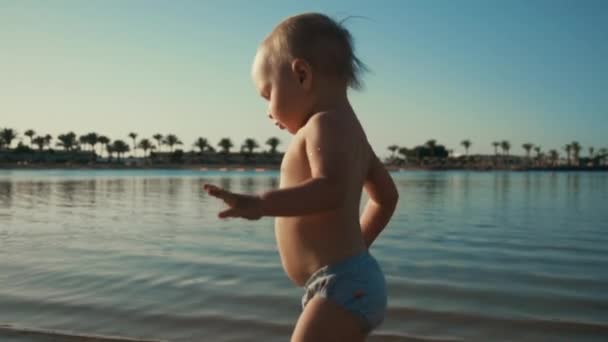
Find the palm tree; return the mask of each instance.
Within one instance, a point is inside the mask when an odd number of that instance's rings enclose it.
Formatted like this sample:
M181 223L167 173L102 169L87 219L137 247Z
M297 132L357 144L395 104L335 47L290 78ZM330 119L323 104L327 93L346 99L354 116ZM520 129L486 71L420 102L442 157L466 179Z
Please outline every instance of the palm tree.
M537 164L541 164L541 162L544 158L544 154L541 153L541 146L536 146L533 148L536 154L536 158Z
M436 142L436 140L432 139L430 140L428 140L425 145L428 147L431 158L433 158L435 154Z
M112 144L112 150L116 152L118 156L118 160L120 160L122 154L128 152L130 149L129 145L122 140L115 140Z
M146 155L147 151L153 149L154 147L151 143L149 139L146 138L139 141L138 147L144 151L144 158L146 158Z
M176 145L181 145L183 144L176 135L172 134L170 134L166 136L164 140L164 143L170 147L170 151L173 152L173 146Z
M202 137L200 137L195 141L194 146L195 147L199 148L201 155L207 147L208 145L208 140Z
M571 158L572 146L569 144L568 144L564 146L564 150L566 151L567 155L567 160L569 166L571 163Z
M501 144L500 142L496 141L495 140L492 144L494 148L495 154L496 155L498 155L498 148Z
M258 143L253 139L252 138L248 138L244 141L243 146L244 148L248 150L248 154L251 155L253 152L253 150L259 147Z
M5 128L1 130L0 131L0 138L4 143L9 150L13 140L17 138L18 134L15 130L9 128Z
M395 153L399 148L399 146L394 144L389 146L388 145L388 149L391 153L391 159L394 159Z
M549 151L550 157L554 166L556 166L559 159L559 154L557 150L553 149Z
M97 134L93 132L86 134L86 143L87 143L92 146L91 147L92 150L95 154L95 148L96 146L99 142L99 138Z
M162 151L163 135L158 133L156 134L154 134L153 137L157 142L157 147L158 145L159 152Z
M50 146L53 138L50 134L47 134L44 136L45 146Z
M70 132L66 134L60 134L58 137L59 142L56 144L61 147L62 147L67 151L71 151L77 144L76 134L72 132Z
M594 156L594 151L595 151L594 147L590 146L588 149L589 153L589 158L593 158Z
M277 146L280 144L280 140L276 137L270 137L266 142L266 144L270 146L270 153L275 155Z
M34 130L30 129L29 129L25 131L24 135L28 137L29 137L30 141L30 147L34 146L33 145L33 138L35 134L36 134Z
M501 142L501 147L502 149L504 154L509 155L509 151L511 147L510 142L505 140Z
M463 145L465 149L465 154L468 155L468 151L470 147L472 144L470 140L466 139L461 142L462 147Z
M530 157L530 151L534 146L534 145L530 143L526 143L521 146L525 149L528 160Z
M109 155L108 145L110 143L110 139L106 136L102 135L97 138L98 143L102 144L104 148L101 150L105 149L108 153Z
M136 139L138 135L138 134L134 132L131 132L127 135L132 139L133 143L133 155L135 155L137 146L136 145Z
M579 162L579 155L582 148L578 142L575 141L571 143L572 150L574 159L578 166Z
M37 145L39 150L42 151L44 147L46 144L45 138L41 136L38 136L34 138L33 137L32 142L33 144Z
M406 159L407 161L407 156L409 152L409 148L408 150L406 147L402 147L398 149L398 154L402 155L405 161Z
M608 156L608 148L601 148L598 153L600 154L599 158L605 161Z
M233 144L230 138L222 138L218 144L218 146L222 148L222 152L226 154L228 154L233 146Z
M79 137L78 141L81 146L86 146L88 143L88 139L86 135L83 135L79 136Z
M536 151L537 157L538 158L540 156L542 148L541 146L535 146L534 149L535 153Z
M110 162L112 159L113 154L115 151L113 145L108 142L108 143L105 144L105 148L108 155Z

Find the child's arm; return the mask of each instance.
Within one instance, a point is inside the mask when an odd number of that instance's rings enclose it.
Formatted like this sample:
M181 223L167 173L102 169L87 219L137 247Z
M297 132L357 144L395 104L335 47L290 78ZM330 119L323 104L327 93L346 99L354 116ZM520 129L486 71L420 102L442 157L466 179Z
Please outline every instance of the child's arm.
M373 242L388 223L394 212L398 199L398 193L395 185L387 170L378 158L374 154L373 160L364 185L364 190L369 194L369 199L361 217L360 222L362 233L366 246L369 248Z
M307 158L310 165L311 179L292 187L270 191L258 196L251 196L231 193L211 185L205 185L205 189L213 196L223 200L231 207L219 214L220 218L230 217L242 217L256 220L262 216L300 216L338 208L345 202L346 188L344 173L348 172L346 159L349 148L349 142L338 134L340 128L337 122L327 114L320 113L311 117L305 128L305 149L301 152L307 154L301 158Z

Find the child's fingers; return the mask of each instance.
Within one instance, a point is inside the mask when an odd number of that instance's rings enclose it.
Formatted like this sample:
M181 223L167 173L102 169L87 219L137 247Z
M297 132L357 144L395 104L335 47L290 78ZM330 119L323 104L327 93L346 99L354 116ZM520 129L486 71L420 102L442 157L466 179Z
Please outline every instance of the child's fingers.
M205 184L204 187L208 194L212 196L220 199L230 206L232 206L236 205L238 195L235 195L234 193L225 190L216 186L208 184Z
M222 199L226 199L225 197L230 193L214 185L208 184L206 184L202 187L206 190L209 195Z
M234 208L229 208L219 213L218 216L219 218L238 217L240 216L237 214L237 210Z
M210 191L216 189L220 189L217 186L210 184L205 183L203 186L203 189L209 192Z

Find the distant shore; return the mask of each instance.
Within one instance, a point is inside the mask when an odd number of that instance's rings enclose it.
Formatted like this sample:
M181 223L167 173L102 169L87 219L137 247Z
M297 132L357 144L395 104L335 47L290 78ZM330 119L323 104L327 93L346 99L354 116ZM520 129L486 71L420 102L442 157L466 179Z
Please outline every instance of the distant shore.
M138 164L104 163L85 164L79 163L33 163L29 164L25 163L0 163L0 170L51 170L55 169L60 170L155 170L159 169L176 170L217 171L264 171L279 170L281 165L275 164L180 164L176 163L158 164ZM476 166L444 165L440 166L434 165L428 165L419 166L411 165L405 166L385 165L388 170L393 172L404 171L476 171L480 172L499 171L513 171L517 172L528 171L549 171L553 172L566 171L608 171L608 166L588 166L584 167L568 166L557 166L553 167L541 166L536 167L524 166L514 166L510 167L500 166Z
M115 163L77 164L58 163L40 164L22 164L12 163L10 164L0 164L0 170L50 170L54 169L65 170L156 170L160 169L177 170L221 171L256 171L279 170L280 166L273 164L261 164L257 165L243 164L146 164L131 165Z

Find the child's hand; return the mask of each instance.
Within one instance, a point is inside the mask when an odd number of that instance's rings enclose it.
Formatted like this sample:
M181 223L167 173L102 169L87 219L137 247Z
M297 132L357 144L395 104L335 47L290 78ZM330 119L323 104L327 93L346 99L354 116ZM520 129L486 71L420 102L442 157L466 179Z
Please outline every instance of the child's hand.
M240 217L252 220L258 220L263 216L262 213L261 198L257 196L238 194L230 192L213 185L208 184L204 184L203 188L206 190L208 194L224 201L229 207L229 208L219 213L218 217L222 218L235 217Z

